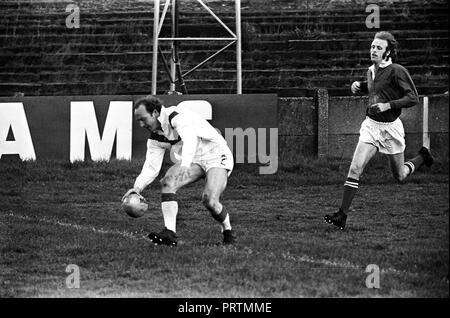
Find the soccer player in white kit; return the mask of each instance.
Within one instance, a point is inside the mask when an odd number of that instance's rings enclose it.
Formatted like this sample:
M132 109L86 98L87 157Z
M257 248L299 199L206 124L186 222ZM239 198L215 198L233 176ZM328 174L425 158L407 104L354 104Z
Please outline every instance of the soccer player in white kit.
M145 188L154 181L161 169L165 152L173 147L174 155L180 160L169 168L164 177L160 180L161 186L161 205L165 228L157 233L149 233L149 239L156 245L177 246L176 225L176 219L178 208L176 192L182 187L206 177L206 181L202 196L202 202L209 211L214 219L220 223L223 236L223 244L231 244L235 242L235 237L231 226L229 214L220 201L220 197L226 187L228 178L234 168L233 156L224 138L204 119L195 113L184 109L179 109L175 106L165 107L159 99L153 96L148 96L137 100L134 104L134 113L135 119L141 127L150 131L150 136L147 142L146 158L141 172L135 181L133 188L128 190L124 198L133 192L140 195Z
M403 108L413 107L419 103L418 94L412 79L407 70L402 66L393 62L396 57L397 41L391 33L384 31L376 33L370 47L370 55L372 63L367 72L367 81L363 82L355 81L350 88L353 94L361 92L369 95L369 106L366 111L366 118L361 125L359 140L355 150L344 187L342 202L338 212L324 216L325 221L336 226L341 229L345 229L347 215L354 197L359 186L359 181L364 169L372 157L378 152L388 155L392 171L396 180L403 181L422 165L431 166L434 160L431 155L428 148L422 147L419 151L417 156L405 162L404 158L405 142L403 125L399 117Z

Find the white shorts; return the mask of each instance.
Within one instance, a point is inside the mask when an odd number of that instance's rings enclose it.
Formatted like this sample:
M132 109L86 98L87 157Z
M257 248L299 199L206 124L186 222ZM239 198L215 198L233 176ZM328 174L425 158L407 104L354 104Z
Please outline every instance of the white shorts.
M361 125L359 141L362 142L371 144L378 148L378 152L386 154L396 154L404 152L406 146L405 143L405 134L403 124L399 118L392 122L378 122L366 117L366 118Z
M232 152L226 144L220 144L199 138L196 152L193 159L192 163L197 164L206 172L212 168L222 168L228 170L228 176L230 175L233 169L234 165L234 161ZM182 148L180 147L175 155L176 159L181 159L181 154Z

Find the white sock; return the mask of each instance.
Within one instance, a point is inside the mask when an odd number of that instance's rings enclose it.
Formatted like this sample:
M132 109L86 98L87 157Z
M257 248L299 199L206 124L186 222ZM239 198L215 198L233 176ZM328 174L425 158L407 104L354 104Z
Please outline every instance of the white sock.
M221 224L222 230L222 232L226 230L231 230L231 226L229 214L228 213L225 219Z
M403 168L406 169L407 169L407 171L406 175L408 176L412 174L415 170L415 166L413 162L409 161L407 161L406 163L405 161Z
M177 201L165 201L161 203L161 204L164 221L165 227L170 230L176 233L176 218L178 210L178 205Z

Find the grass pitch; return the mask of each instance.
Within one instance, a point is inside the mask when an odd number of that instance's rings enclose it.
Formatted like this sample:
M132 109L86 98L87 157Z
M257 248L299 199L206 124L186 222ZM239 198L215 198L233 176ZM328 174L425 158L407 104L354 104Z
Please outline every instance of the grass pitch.
M348 160L319 161L303 159L297 166L284 168L274 175L258 175L256 168L239 165L233 173L222 200L229 212L239 243L230 247L216 245L221 239L220 228L200 202L203 181L187 187L179 192L179 209L177 229L180 244L175 248L153 246L146 238L147 232L163 228L163 219L160 210L160 192L157 181L144 192L150 207L149 213L140 219L132 219L120 212L120 199L133 182L140 170L142 162L79 163L43 162L38 163L0 162L0 297L272 297L449 297L448 275L449 267L449 199L448 161L417 172L404 184L395 183L383 158L376 158L366 170L349 216L347 228L343 231L324 223L323 214L337 211L342 193L342 186L349 164ZM365 286L369 272L365 271L368 264L376 264L380 270L380 288L369 289ZM80 288L69 289L66 282L71 272L65 272L70 263L80 268Z

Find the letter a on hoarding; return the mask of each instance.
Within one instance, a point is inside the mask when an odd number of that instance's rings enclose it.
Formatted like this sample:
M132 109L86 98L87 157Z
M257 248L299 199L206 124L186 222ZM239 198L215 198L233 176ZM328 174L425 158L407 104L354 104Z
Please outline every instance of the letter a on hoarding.
M70 161L84 161L85 157L85 141L87 136L92 161L109 161L116 137L116 158L119 159L131 160L132 146L132 101L111 101L110 104L102 136L100 134L97 120L95 112L94 103L90 101L73 101L71 105L70 140Z
M36 160L36 157L31 136L24 109L23 103L0 103L0 158L5 154L18 154L22 160ZM15 139L10 141L7 140L10 127Z

